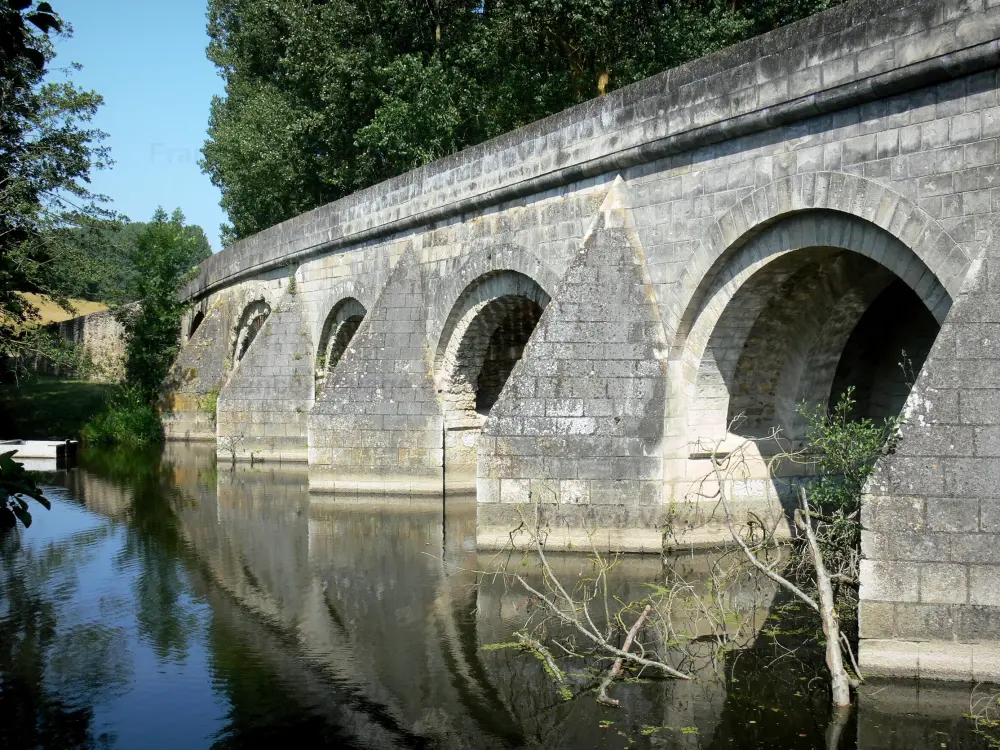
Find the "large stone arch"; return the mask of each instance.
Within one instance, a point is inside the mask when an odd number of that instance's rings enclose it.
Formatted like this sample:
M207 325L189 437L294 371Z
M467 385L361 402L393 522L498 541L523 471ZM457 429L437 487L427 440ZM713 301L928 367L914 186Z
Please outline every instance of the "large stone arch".
M727 256L735 253L756 234L775 222L798 212L823 209L849 215L880 228L909 248L937 278L949 295L948 305L958 294L972 259L936 220L914 202L888 187L859 176L845 173L823 171L799 174L773 181L751 193L729 209L709 228L681 274L665 307L663 316L666 329L673 339L674 352L683 346L694 317L703 306L703 300L716 275L724 269ZM943 320L943 311L933 311L937 320Z
M725 450L747 437L761 438L776 428L792 448L804 440L805 422L795 408L801 402L826 407L854 377L866 378L859 410L869 417L898 413L913 381L902 382L897 345L918 370L960 289L971 261L967 254L936 221L911 202L883 186L849 175L818 173L780 180L753 193L716 222L678 285L678 298L686 303L672 307L671 391L667 419L667 452L674 500L689 498L690 481L708 472L703 453L711 446ZM740 486L749 507L762 516L772 513L776 523L783 515L778 501L794 488L795 480L771 484L764 462L772 448L761 448L760 465L751 460L748 476L761 477Z
M478 435L521 355L551 298L533 278L513 270L488 270L471 281L457 297L436 343L434 358L435 384L442 401L445 429L445 462L452 468L459 467L471 471L475 465Z
M433 298L428 329L428 340L432 346L437 346L446 327L452 324L457 301L473 281L488 274L505 271L520 273L532 280L551 298L559 281L559 275L533 251L517 244L495 244L484 240L476 243L469 249L463 263L457 270L448 274L438 285Z

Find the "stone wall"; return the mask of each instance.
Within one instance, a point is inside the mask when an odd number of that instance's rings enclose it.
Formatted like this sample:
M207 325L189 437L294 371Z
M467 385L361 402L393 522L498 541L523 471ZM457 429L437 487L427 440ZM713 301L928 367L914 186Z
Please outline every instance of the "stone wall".
M985 581L993 570L989 483L998 468L989 454L997 385L990 380L990 266L1000 205L1000 104L998 96L1000 5L984 0L850 3L600 98L283 223L213 256L185 293L197 304L173 383L172 437L224 434L198 410L212 392L233 393L227 420L302 443L302 422L274 404L287 400L306 417L310 489L349 496L372 492L436 492L448 477L469 470L478 456L479 545L496 544L530 498L544 501L553 545L574 546L590 533L606 548L643 550L673 547L716 545L728 537L709 481L706 445L724 450L777 429L795 445L805 437L796 403L829 404L847 384L858 385L868 417L889 414L906 396L908 376L897 371L897 348L922 369L899 453L885 462L867 505L862 623L864 663L902 672L975 677L981 644L1000 637L999 606ZM788 534L789 501L803 476L769 476L764 443L728 487L740 513ZM295 319L281 335L265 335L278 321L258 313L275 307L295 279ZM332 330L345 331L335 368L326 368ZM958 655L926 667L920 653ZM353 337L338 316L351 304ZM322 393L312 394L318 366Z
M996 485L1000 469L1000 380L995 342L1000 338L1000 256L992 240L984 257L977 262L940 333L907 404L898 450L879 465L863 506L862 618L862 658L866 668L886 674L981 681L1000 673L1000 488Z
M89 379L104 382L118 382L124 377L124 360L125 354L123 329L112 311L106 310L74 318L58 323L54 326L61 337L81 348L95 368L89 375Z

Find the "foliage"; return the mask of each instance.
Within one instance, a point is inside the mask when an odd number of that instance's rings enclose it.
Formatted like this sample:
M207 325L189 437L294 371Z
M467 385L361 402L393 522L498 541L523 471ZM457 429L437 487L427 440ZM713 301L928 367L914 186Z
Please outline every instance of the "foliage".
M818 476L808 486L809 499L821 514L817 536L829 566L840 571L853 581L857 578L861 533L860 513L862 493L879 457L894 450L901 422L900 417L889 417L880 421L856 416L855 388L851 386L841 395L832 409L810 408L802 403L797 411L807 419L808 458ZM840 609L845 619L855 617L855 589L841 586Z
M428 3L411 0L272 0L209 0L209 55L226 81L226 96L214 99L202 166L222 192L231 225L226 228L226 241L244 237L354 191L674 66L831 6L839 0L669 0L438 0Z
M219 390L215 389L205 394L199 401L199 409L203 412L211 416L213 423L217 417Z
M23 382L16 388L0 388L0 424L4 425L9 436L25 439L47 439L53 436L66 437L78 437L84 425L100 411L116 387L110 384L43 376L38 376Z
M879 423L871 418L854 418L857 405L854 395L855 388L851 386L841 396L830 411L817 407L811 410L803 403L798 410L808 421L807 436L811 452L815 455L815 467L819 478L810 485L810 498L813 503L826 510L839 510L849 515L859 511L861 496L866 482L873 472L876 461L894 447L901 422L898 417L886 418Z
M103 410L88 421L81 431L81 437L87 444L126 445L134 447L143 447L162 442L163 433L159 415L155 407L140 389L126 385L117 388L108 399Z
M185 308L178 295L179 287L196 269L195 263L203 249L199 247L198 234L186 231L183 214L177 209L169 219L163 209L158 209L150 222L139 233L131 259L136 275L135 284L136 302L118 308L117 313L125 331L125 382L109 399L106 408L84 427L81 435L86 442L143 446L159 442L163 439L162 427L156 406L161 386L179 350L182 314Z
M0 510L0 532L15 528L19 520L27 529L32 521L26 498L31 498L49 510L51 506L32 476L21 464L13 459L16 450L0 454L0 493L4 498Z
M136 304L119 308L119 317L125 330L126 346L125 379L130 391L150 405L156 401L161 386L179 350L181 319L184 307L178 296L179 288L193 271L199 251L194 236L185 231L184 218L178 208L170 218L159 208L151 221L139 235L132 261L137 273L135 288Z
M110 221L86 221L77 226L55 229L47 234L46 239L52 250L52 257L46 268L49 287L68 297L103 302L113 306L135 301L139 295L140 272L135 261L140 238L151 225L146 222ZM185 225L182 230L191 245L191 264L197 264L211 256L211 247L203 229L196 225Z
M69 35L48 3L33 4L24 0L0 0L0 358L16 358L37 353L46 341L29 335L27 325L37 319L37 311L18 291L54 292L45 267L53 255L47 238L53 230L91 219L109 218L111 214L99 206L104 197L93 194L88 187L90 171L111 165L108 150L102 144L105 134L89 125L103 99L94 92L77 89L70 81L46 81L46 67L54 55L50 34ZM59 351L49 348L46 353L57 356Z

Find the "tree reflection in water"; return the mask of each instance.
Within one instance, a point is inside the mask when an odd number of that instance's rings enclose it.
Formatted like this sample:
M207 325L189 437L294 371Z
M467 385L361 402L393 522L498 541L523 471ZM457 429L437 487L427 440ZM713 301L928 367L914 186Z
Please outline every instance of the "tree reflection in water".
M94 621L79 622L72 610L81 585L77 571L98 553L101 545L112 533L111 523L92 524L62 539L34 540L26 536L35 532L38 523L28 532L12 532L0 537L0 748L94 748L111 746L115 735L94 730L94 703L125 690L131 669L120 630Z
M25 535L5 539L0 553L0 747L91 747L110 746L177 747L176 738L151 727L186 725L191 747L300 746L404 748L805 748L826 746L829 715L820 659L783 656L791 646L763 636L715 662L685 664L700 677L696 682L623 680L614 687L622 709L599 706L592 690L578 691L569 701L559 694L537 659L511 651L483 651L483 645L508 640L531 605L524 593L476 574L489 564L475 549L475 503L456 497L422 503L400 498L346 502L308 496L305 468L259 467L216 470L213 447L167 445L164 455L91 454L64 480L71 491ZM839 747L885 750L989 747L960 716L968 709L968 689L895 684L872 686L840 732ZM646 582L665 576L659 557L631 557L616 570L615 596L641 598ZM141 683L152 713L109 714L108 703L126 703ZM585 556L569 556L558 563L568 577L585 573ZM782 603L745 593L748 606L773 614ZM696 578L700 558L693 555L670 562ZM96 598L88 575L101 563L106 589ZM85 502L90 514L72 505L70 497Z

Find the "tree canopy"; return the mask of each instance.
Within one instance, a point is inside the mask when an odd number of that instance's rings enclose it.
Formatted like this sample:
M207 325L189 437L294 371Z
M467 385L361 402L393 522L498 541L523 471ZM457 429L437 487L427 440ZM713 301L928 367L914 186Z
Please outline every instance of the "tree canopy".
M271 0L209 0L209 55L226 81L226 96L214 99L202 166L221 190L231 225L226 230L226 241L244 237L319 205L599 95L833 5L836 0Z
M110 165L109 153L102 143L105 134L89 125L102 100L95 92L78 90L72 83L45 81L46 67L54 55L49 34L67 33L49 3L35 4L27 0L0 0L0 357L18 357L43 347L44 341L24 325L37 317L37 311L18 291L52 292L46 266L53 254L47 240L53 229L75 225L84 220L108 219L112 214L101 207L102 198L89 191L90 171Z
M141 265L138 251L143 234L157 222L155 218L153 222L87 222L81 225L53 230L46 239L51 249L51 258L44 271L48 287L66 297L101 302L114 306L134 301L141 297ZM212 254L211 247L202 227L195 225L182 225L181 232L186 239L185 246L187 268L198 265Z

